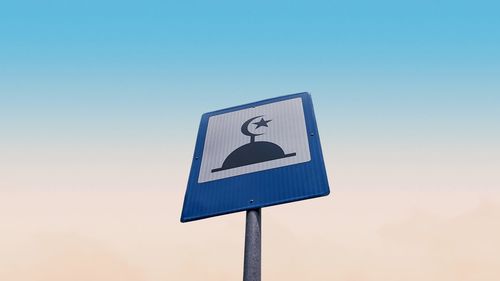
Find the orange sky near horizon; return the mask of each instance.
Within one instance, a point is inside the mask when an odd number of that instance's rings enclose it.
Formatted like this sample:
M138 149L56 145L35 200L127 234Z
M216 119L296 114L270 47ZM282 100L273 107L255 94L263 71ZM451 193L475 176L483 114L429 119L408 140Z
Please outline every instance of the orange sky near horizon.
M434 191L413 192L377 191L357 192L339 189L332 196L263 209L263 279L268 280L455 280L498 280L500 273L498 254L500 250L500 193L464 191L451 193ZM179 223L180 208L182 203L183 189L172 191L112 192L95 191L11 192L0 198L1 239L0 280L21 281L41 281L92 280L96 281L217 280L241 280L243 256L244 214L240 213L184 224Z

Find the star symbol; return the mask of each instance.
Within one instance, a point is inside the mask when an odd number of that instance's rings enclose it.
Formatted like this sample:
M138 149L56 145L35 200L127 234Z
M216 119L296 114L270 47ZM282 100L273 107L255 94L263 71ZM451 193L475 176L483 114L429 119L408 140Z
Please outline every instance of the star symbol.
M257 125L256 129L260 128L258 127L264 127L262 126L268 127L268 126L267 122L268 123L273 120L264 120L264 118L261 118L261 120L257 122L253 123L253 124Z

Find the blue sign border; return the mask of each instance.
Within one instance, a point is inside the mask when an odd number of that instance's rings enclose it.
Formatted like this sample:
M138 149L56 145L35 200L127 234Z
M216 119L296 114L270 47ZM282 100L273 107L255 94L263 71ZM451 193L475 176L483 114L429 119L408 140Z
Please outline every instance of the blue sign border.
M181 222L186 222L252 209L264 207L328 195L330 191L312 102L311 95L305 91L304 93L293 94L265 100L203 114L201 119L190 173L181 216ZM212 116L295 98L301 98L303 106L309 141L311 160L307 162L211 181L198 184L198 180L209 118Z

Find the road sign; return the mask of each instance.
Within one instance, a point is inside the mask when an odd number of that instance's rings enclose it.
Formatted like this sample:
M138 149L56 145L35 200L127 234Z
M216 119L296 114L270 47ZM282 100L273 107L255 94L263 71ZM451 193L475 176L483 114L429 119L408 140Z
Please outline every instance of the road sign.
M311 97L309 93L298 93L207 113L202 116L182 212L181 221L186 222L224 214L328 195L329 189Z

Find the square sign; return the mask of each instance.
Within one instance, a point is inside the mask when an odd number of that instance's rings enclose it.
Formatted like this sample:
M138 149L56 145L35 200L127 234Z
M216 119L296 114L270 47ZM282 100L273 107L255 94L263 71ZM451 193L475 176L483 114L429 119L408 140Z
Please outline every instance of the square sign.
M328 195L329 188L310 94L300 93L267 100L204 114L200 124L192 166L188 182L181 219L185 222L235 212Z

